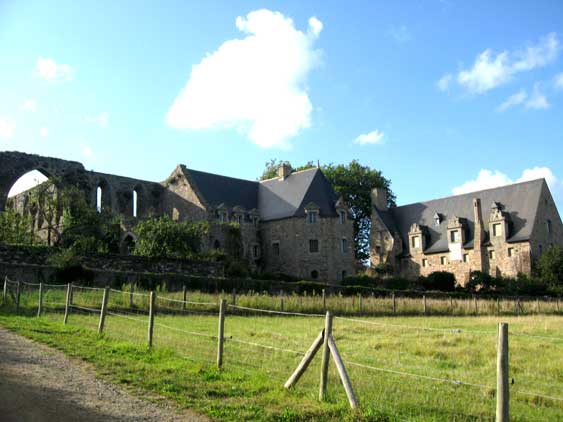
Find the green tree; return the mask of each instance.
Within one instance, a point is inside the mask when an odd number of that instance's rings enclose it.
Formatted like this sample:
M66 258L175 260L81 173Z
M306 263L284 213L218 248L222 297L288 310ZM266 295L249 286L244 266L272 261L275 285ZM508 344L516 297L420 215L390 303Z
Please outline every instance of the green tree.
M136 247L133 252L135 255L151 257L163 257L170 258L187 259L195 257L200 252L202 236L208 233L208 224L205 222L194 222L188 221L178 222L173 220L167 216L153 218L140 222L137 226L135 230L137 237Z
M265 168L262 174L258 180L265 180L277 177L278 175L278 170L281 165L285 164L291 167L291 163L286 160L280 160L272 159L265 163ZM304 170L315 167L314 162L310 161L305 164L292 170L295 171L299 171Z
M12 209L13 208L6 207L5 211L0 213L0 242L9 244L32 245L39 242L34 233L34 225L33 218L29 215L22 216Z
M552 286L563 286L563 249L559 246L553 246L541 255L538 267L540 274L542 280Z

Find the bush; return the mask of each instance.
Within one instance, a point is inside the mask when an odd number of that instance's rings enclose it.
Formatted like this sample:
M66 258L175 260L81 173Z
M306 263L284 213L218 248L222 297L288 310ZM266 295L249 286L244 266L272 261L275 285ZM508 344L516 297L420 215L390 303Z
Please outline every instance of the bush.
M437 271L433 272L426 277L421 277L422 286L427 290L446 291L454 291L455 289L456 280L454 274L449 272L443 271Z
M541 277L546 283L552 286L563 286L563 249L559 246L553 246L547 250L544 254L541 255L538 266Z

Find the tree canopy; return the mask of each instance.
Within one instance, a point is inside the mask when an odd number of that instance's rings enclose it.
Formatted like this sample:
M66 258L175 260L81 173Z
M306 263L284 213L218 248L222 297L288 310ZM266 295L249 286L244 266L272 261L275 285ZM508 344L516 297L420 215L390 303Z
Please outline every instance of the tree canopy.
M563 286L563 249L559 246L553 246L543 253L540 258L538 267L542 280L552 286Z
M371 224L371 191L375 188L384 188L387 192L388 205L395 206L395 196L390 187L391 182L383 176L382 172L360 164L356 159L346 165L342 164L337 165L332 163L321 167L324 174L331 183L336 194L343 197L351 210L354 226L355 255L357 260L362 261L369 259L369 240ZM292 165L287 161L273 159L266 163L265 168L260 180L276 177L278 168L282 164ZM314 167L313 162L309 161L304 165L297 167L295 171Z

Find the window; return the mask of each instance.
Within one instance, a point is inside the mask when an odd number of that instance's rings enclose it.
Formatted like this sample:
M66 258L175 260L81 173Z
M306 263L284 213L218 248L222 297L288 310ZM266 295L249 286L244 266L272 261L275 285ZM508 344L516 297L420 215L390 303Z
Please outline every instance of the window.
M133 193L133 202L132 207L133 209L132 214L133 212L133 217L137 217L138 211L138 195L136 190L134 190Z
M341 273L341 279L344 280L347 276L347 272L346 270L342 270Z
M318 211L308 211L307 214L307 219L308 223L312 224L317 223L318 217Z
M552 224L551 220L548 219L546 222L547 232L549 236L552 232Z
M422 261L422 265L424 268L428 267L428 261L427 259L423 259Z
M259 226L258 225L258 223L259 219L258 216L253 216L252 218L252 222L255 227Z
M96 209L99 214L102 210L102 197L103 193L101 185L97 187L96 196Z
M498 237L502 235L502 225L499 223L494 223L493 226L493 235L494 237Z
M259 245L255 244L252 246L252 250L253 258L258 258L260 254L260 252Z
M510 247L508 249L508 257L513 257L514 253L514 248Z
M279 256L280 254L280 243L278 242L273 242L272 245L272 254L275 256Z
M318 239L310 239L309 242L309 252L314 253L318 253L319 251L319 243Z
M237 214L235 217L235 221L239 224L242 224L243 220L243 216L241 214Z
M540 255L543 251L543 248L541 244L539 245L538 246Z
M463 262L465 263L469 262L469 255L467 254L463 254Z
M319 278L319 272L317 270L313 270L312 272L311 270L311 279L315 280Z
M457 243L460 241L459 236L459 231L457 230L455 230L450 232L450 239L451 243Z
M220 211L219 214L219 221L223 223L228 221L227 211Z
M346 238L342 238L341 241L341 252L343 253L347 253L348 249L348 245L347 240Z
M491 260L495 260L496 256L496 254L494 250L490 250L489 253L489 257Z
M380 255L381 253L381 245L380 247L379 245L375 247L376 254Z
M339 224L345 224L346 220L346 211L342 210L340 210L338 214L339 214Z
M416 249L416 248L420 248L420 238L419 236L416 236L412 237L412 247Z
M442 256L441 255L440 260L441 265L445 265L447 264L447 260L446 256Z
M213 244L213 248L216 249L220 249L221 247L219 240L215 240Z

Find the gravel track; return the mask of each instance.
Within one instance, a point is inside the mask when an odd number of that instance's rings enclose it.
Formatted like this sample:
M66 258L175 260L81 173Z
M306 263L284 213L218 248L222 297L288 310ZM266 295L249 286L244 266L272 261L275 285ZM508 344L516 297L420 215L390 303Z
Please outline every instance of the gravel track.
M92 367L84 362L66 357L63 353L20 336L0 327L0 422L65 422L78 421L111 422L124 421L203 422L209 419L185 410L179 410L173 405L160 398L158 404L134 397L128 392L119 387L98 379Z

